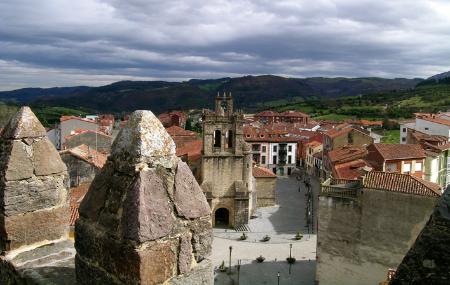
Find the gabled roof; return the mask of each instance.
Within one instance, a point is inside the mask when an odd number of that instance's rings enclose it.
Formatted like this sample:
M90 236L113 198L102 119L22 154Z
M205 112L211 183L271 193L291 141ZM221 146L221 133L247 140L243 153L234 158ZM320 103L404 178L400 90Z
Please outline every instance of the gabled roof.
M254 166L252 170L253 176L256 178L274 178L278 177L269 169L261 166Z
M367 152L366 148L352 145L347 145L328 152L328 156L329 158L332 163L336 163L340 162L341 163L360 158L364 157L367 153Z
M83 144L79 146L66 150L60 152L61 155L67 153L72 155L89 163L98 168L102 168L105 163L106 163L107 157L106 155L88 147L88 146Z
M440 190L441 190L440 186L434 183L426 181L422 179L416 177L409 174L404 174L389 172L372 171L367 173L363 180L363 186L366 188L390 191L424 196L438 197L441 195Z
M426 156L424 151L419 144L373 144L373 146L384 159L385 160L413 159L414 158L425 158Z

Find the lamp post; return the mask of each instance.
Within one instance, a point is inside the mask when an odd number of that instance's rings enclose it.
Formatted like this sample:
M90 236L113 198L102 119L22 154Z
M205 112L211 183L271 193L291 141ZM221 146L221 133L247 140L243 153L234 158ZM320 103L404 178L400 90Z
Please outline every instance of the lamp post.
M279 285L280 283L280 274L278 271L277 276L277 280L278 278L277 284Z
M229 273L230 275L232 270L231 267L231 258L232 250L232 246L229 246Z
M292 244L290 244L290 251L289 258L291 259L292 258L291 254L292 248Z

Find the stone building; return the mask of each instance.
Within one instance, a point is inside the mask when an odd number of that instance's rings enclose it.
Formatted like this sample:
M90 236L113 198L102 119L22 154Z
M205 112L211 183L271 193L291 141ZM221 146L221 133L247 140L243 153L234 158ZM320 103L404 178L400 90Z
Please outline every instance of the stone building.
M106 161L107 156L104 154L96 151L85 145L81 145L76 147L62 151L60 153L61 158L66 165L69 173L70 181L70 187L76 187L84 183L91 183L96 175L98 173L99 173Z
M66 137L65 142L62 149L68 149L76 147L82 145L86 145L93 149L103 153L109 153L113 140L111 136L99 131L87 130L76 130L73 134Z
M372 171L360 180L329 179L322 186L318 204L317 266L316 273L316 279L319 285L349 284L347 285L376 284L385 279L388 269L398 266L427 221L440 196L440 186L407 174L391 173Z
M244 140L243 133L243 113L233 111L233 101L231 95L225 96L216 96L215 108L214 112L208 110L203 113L203 141L202 164L202 187L208 200L210 206L213 211L212 218L213 226L237 227L248 223L250 216L255 208L254 185L252 174L252 161L250 147Z
M256 207L263 207L274 206L276 203L275 185L276 187L277 176L269 169L264 167L258 166L254 166L252 172L253 172L253 176L255 180L255 189L257 194L257 198Z

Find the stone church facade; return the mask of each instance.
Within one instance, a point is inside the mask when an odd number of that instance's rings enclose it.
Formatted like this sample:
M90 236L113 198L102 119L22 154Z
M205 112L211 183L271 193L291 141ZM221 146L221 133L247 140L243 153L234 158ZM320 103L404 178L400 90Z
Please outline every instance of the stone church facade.
M252 163L250 147L244 140L243 131L243 116L242 112L234 112L233 107L233 101L231 94L222 96L216 96L215 111L206 110L203 115L203 140L202 163L202 187L212 211L212 226L238 227L247 223L256 205L256 195L252 173Z

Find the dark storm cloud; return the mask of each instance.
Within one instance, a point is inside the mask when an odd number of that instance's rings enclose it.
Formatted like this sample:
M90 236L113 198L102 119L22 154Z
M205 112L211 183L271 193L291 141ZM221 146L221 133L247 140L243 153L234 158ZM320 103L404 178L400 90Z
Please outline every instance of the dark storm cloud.
M181 1L113 0L44 0L40 1L6 0L0 2L0 89L10 89L24 86L99 85L122 79L151 79L182 80L192 78L210 78L248 74L277 74L296 77L317 76L373 76L396 77L426 77L449 69L448 54L450 50L450 20L447 14L450 9L449 1L380 1L364 0L220 1L185 0Z

